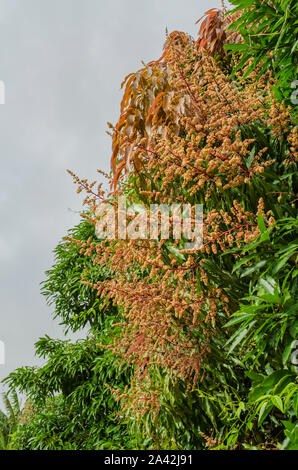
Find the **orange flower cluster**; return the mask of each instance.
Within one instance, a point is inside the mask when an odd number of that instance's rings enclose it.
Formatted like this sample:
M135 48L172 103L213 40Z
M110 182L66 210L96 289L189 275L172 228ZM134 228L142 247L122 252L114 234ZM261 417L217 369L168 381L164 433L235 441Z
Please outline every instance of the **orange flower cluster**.
M183 240L146 240L82 241L72 239L86 256L94 256L94 263L108 267L113 278L98 283L83 281L97 290L99 296L110 299L123 312L122 334L113 344L98 346L108 348L135 366L135 378L130 389L123 392L114 391L116 398L125 398L125 407L133 406L137 413L142 413L151 407L156 409L158 404L156 384L150 378L154 369L164 370L183 380L193 388L204 376L204 361L209 352L211 336L216 334L217 318L229 315L229 297L208 275L204 267L207 259L234 247L240 247L259 236L258 215L262 213L266 225L275 224L269 210L265 212L263 200L259 198L255 211L248 211L236 196L238 188L247 186L255 178L262 178L267 166L273 165L281 156L272 154L266 146L261 147L256 136L246 136L245 130L253 124L266 126L276 137L289 130L289 114L286 108L275 101L271 92L272 80L269 75L258 80L255 72L245 79L240 71L233 81L219 67L213 58L202 52L198 53L194 40L184 34L176 32L168 37L164 54L159 61L152 62L136 73L126 77L120 118L115 127L111 125L113 142L112 168L114 175L112 186L119 186L112 202L117 206L118 195L126 194L132 202L155 203L204 203L204 245L190 253L183 250ZM95 181L91 184L72 175L79 188L87 190L87 203L93 216L88 219L96 224L96 203L106 199L100 186L95 190ZM288 160L296 158L297 130L289 133L290 148ZM219 203L228 193L233 194L231 204L224 209Z
M196 62L189 46L182 50L177 38L172 41L172 48L167 48L167 61L165 66L166 85L161 91L156 85L156 68L160 77L161 63L151 64L150 71L152 79L146 79L142 86L142 95L136 97L131 91L130 100L113 132L113 154L112 163L115 170L114 184L116 184L125 167L129 169L132 163L136 171L144 175L140 188L148 190L145 185L154 191L158 181L163 180L158 189L161 201L166 202L173 197L170 189L172 178L179 177L182 187L186 188L191 196L204 188L207 199L213 190L236 187L249 182L254 175L263 173L265 168L274 163L275 158L269 158L267 146L255 152L254 138L242 138L240 131L252 122L264 122L276 134L283 135L288 129L290 117L287 109L275 101L270 90L272 83L270 77L256 81L254 73L245 82L240 75L238 81L232 81L222 72L213 59L202 54L196 54ZM149 75L148 67L139 71L140 77ZM143 117L143 121L133 118L131 111ZM116 169L116 155L121 156ZM126 128L128 120L131 124Z

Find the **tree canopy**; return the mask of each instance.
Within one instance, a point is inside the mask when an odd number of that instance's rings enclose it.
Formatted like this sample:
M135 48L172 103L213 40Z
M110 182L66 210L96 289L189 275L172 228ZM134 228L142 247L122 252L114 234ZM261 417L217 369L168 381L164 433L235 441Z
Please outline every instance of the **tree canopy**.
M298 449L298 399L297 370L293 355L297 341L297 176L297 133L295 104L290 100L291 81L297 67L295 2L235 0L232 12L211 10L202 18L197 41L185 33L175 31L167 36L162 55L125 78L119 120L115 125L109 124L112 143L110 194L104 193L101 182L89 182L70 172L79 191L86 192L81 222L55 249L56 260L42 286L42 291L67 330L90 329L86 339L75 343L43 337L36 344L37 354L46 359L46 364L39 369L25 367L10 374L6 381L29 396L31 410L12 436L15 448L31 449ZM107 201L118 211L125 195L129 222L135 217L128 209L141 206L147 210L154 204L204 205L203 244L188 251L186 237L176 238L173 231L174 217L171 213L169 237L163 239L161 226L157 238L139 237L134 238L98 239L96 232L98 203Z

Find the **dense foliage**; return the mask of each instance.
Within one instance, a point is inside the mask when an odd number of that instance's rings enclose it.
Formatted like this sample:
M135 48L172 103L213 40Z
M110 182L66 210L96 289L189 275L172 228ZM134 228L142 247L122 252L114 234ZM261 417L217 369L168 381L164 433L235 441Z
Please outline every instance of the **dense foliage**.
M4 393L2 395L5 411L0 410L0 450L7 450L11 449L12 443L11 436L16 430L18 426L21 413L21 405L19 399L15 390L12 390L10 394Z
M250 59L250 71L261 63L262 65L259 71L259 75L268 70L272 71L277 81L273 88L279 99L284 99L288 105L293 104L297 105L297 94L292 90L297 88L298 54L298 25L297 21L298 13L298 3L294 0L275 0L274 2L270 0L231 0L231 4L235 5L234 14L241 10L241 14L239 18L230 25L230 29L237 30L243 38L241 44L232 44L223 46L228 49L241 53L241 59L235 70L238 70ZM292 112L297 116L297 112L294 105Z
M42 338L36 345L37 353L48 361L41 369L24 368L11 373L6 381L28 395L31 408L13 436L15 448L44 449L160 448L165 449L239 449L298 448L297 329L297 194L297 129L295 125L295 110L281 101L288 96L290 71L294 70L296 57L292 34L295 29L294 2L260 2L239 0L232 3L240 7L229 19L220 12L210 9L201 26L198 40L177 31L168 35L162 56L126 78L123 83L124 92L119 122L110 126L113 146L111 187L114 191L106 196L101 185L73 176L79 192L86 191L86 210L82 221L56 249L56 262L43 285L44 293L67 329L89 328L87 338L76 343ZM152 238L142 237L98 240L95 229L98 222L98 202L108 201L118 210L127 211L138 233L138 224L146 219L151 204L204 204L203 245L186 251L187 237L175 238L173 228L175 213L171 213L169 237ZM270 35L262 18L265 13L279 23ZM127 198L126 207L121 208L122 196Z
M36 354L47 362L42 368L28 367L21 368L10 374L7 381L26 395L28 399L17 431L13 436L13 447L20 449L76 449L125 448L133 446L125 425L121 423L118 415L119 407L105 384L116 386L128 383L130 371L107 351L100 350L95 346L98 338L104 343L117 334L117 329L112 326L118 319L117 309L98 299L94 291L80 282L84 268L93 272L97 279L107 277L109 272L92 267L92 260L79 254L79 250L71 243L63 240L55 250L55 264L47 273L47 277L42 290L50 305L55 305L54 316L59 316L66 328L74 331L86 327L88 335L85 340L79 340L74 343L68 340L53 340L47 336L36 342ZM69 232L79 238L95 237L94 227L84 220L79 226Z

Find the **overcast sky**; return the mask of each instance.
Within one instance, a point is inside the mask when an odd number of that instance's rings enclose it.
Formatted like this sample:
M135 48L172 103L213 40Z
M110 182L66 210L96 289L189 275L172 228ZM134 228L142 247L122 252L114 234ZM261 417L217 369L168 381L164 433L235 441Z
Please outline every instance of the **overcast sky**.
M0 162L0 341L5 341L6 363L0 366L0 380L16 367L40 364L34 353L34 344L40 336L63 337L63 329L51 318L52 311L40 294L40 283L44 278L44 271L52 265L52 251L67 230L78 223L81 202L65 169L70 168L81 177L96 178L96 168L108 171L111 152L110 138L105 134L107 121L116 122L118 116L121 96L120 85L125 76L141 67L141 61L149 61L160 57L165 36L165 29L186 31L196 37L197 27L194 23L208 8L219 7L221 2L216 0L125 0L0 0L0 78L6 85L6 103L0 106Z

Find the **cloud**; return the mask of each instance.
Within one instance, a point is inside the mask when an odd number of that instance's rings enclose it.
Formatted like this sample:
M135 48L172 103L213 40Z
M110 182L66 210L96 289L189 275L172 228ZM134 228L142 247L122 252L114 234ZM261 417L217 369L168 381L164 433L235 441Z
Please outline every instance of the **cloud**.
M51 316L51 311L40 294L39 284L44 278L44 271L50 267L53 260L52 251L66 231L79 221L81 202L65 169L70 168L81 176L93 179L97 168L108 170L112 143L105 132L107 121L115 122L118 116L121 96L120 85L125 75L141 67L141 60L148 61L160 57L166 28L183 30L195 34L196 30L194 23L210 6L210 1L153 0L149 2L137 0L116 0L112 2L97 0L0 0L0 79L6 84L6 104L0 106L0 155L1 161L0 184L0 280L1 284L0 339L6 343L6 366L0 366L0 380L10 371L22 365L38 363L34 355L34 342L44 334L61 337L63 333ZM214 1L212 6L220 6L220 1Z

